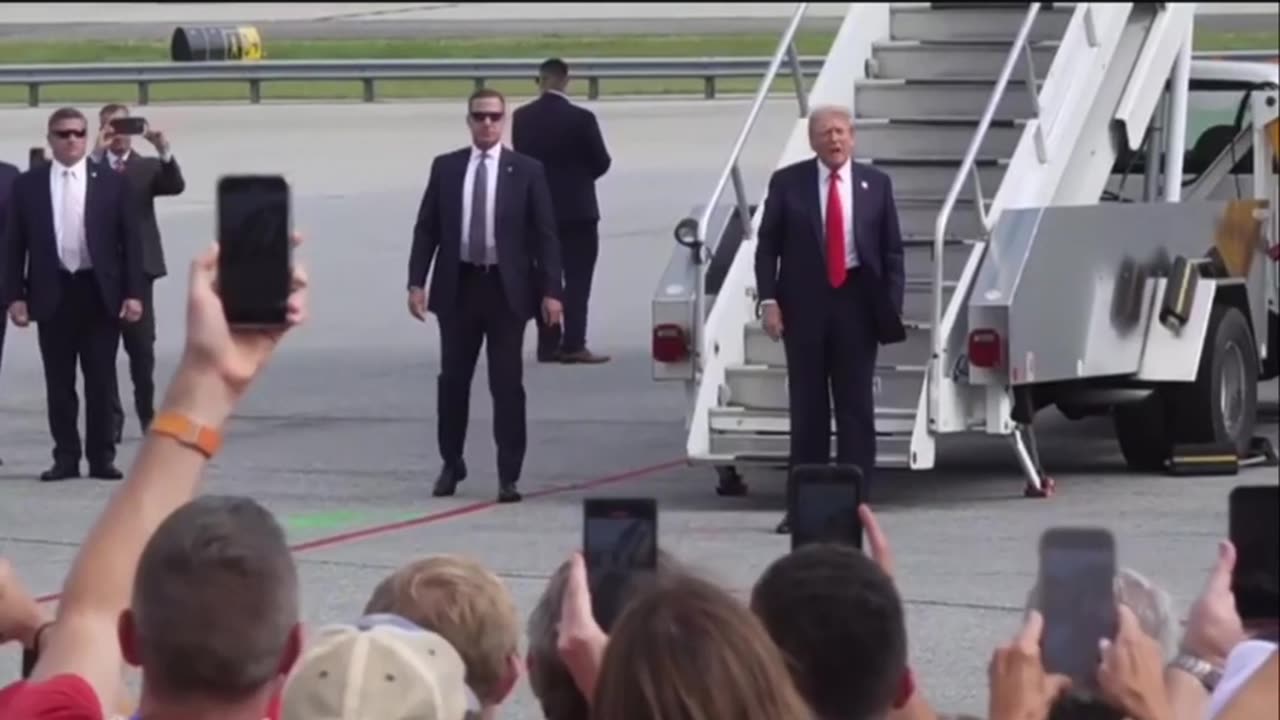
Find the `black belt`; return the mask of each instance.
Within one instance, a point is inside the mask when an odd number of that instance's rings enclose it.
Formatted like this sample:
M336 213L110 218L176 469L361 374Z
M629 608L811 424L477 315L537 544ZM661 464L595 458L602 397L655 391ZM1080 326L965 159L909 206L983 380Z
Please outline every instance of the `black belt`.
M497 264L479 264L467 262L462 262L461 267L464 271L483 274L486 274L498 271L499 267Z

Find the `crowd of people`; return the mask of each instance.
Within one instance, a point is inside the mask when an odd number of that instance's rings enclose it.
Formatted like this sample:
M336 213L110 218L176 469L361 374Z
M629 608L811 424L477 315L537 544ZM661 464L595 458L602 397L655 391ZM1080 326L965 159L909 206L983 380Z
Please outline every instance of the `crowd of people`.
M527 622L527 647L521 649L521 625L510 592L492 572L465 556L434 556L413 560L380 582L349 622L308 631L301 626L299 575L279 522L252 498L202 494L204 466L220 447L218 439L153 432L76 555L54 616L35 602L9 564L0 560L0 640L22 643L25 679L0 690L0 719L9 720L63 719L230 720L468 720L495 718L525 674L547 720L875 720L940 718L911 669L911 646L890 545L870 507L860 508L869 551L828 544L809 545L776 559L756 582L746 603L671 553L662 553L653 581L629 586L623 611L609 628L595 622L583 557L575 552L555 573ZM1097 697L1074 693L1071 679L1045 672L1039 646L1044 624L1033 588L1022 627L990 659L988 720L1115 717L1136 720L1250 720L1275 716L1278 698L1275 629L1245 627L1230 589L1236 550L1226 540L1181 632L1164 593L1129 570L1115 578L1119 628L1114 638L1098 638ZM183 358L157 413L217 429L232 414L288 330L246 333L228 327L216 292L216 244L192 264ZM306 321L308 279L299 266L290 303L290 327ZM123 682L126 665L141 668L141 693L134 697Z

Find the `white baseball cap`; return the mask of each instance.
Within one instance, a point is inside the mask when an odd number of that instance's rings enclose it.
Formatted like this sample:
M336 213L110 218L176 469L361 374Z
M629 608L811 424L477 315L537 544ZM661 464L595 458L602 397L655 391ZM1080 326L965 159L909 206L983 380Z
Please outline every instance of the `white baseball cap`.
M465 682L466 666L455 648L442 637L395 615L370 615L353 625L333 625L322 628L309 644L287 682L283 694L283 720L468 720L479 716L480 704Z

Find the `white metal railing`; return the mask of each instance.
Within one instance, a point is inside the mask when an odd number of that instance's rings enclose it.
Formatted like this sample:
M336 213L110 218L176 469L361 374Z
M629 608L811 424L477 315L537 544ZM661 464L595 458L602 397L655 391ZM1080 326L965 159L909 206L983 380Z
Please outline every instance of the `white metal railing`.
M787 62L794 78L800 117L808 116L808 95L805 88L802 62L795 45L795 38L810 3L798 3L790 21L780 40L761 82L742 128L739 132L729 156L720 173L715 186L697 221L696 238L690 245L697 268L695 286L695 312L692 345L695 349L695 373L700 377L705 357L706 293L706 268L716 248L708 245L710 222L716 207L731 181L734 189L737 210L746 239L754 233L754 225L739 162L751 133L784 63Z
M990 232L988 209L977 165L977 157L1016 67L1020 53L1025 54L1027 78L1026 85L1031 97L1036 119L1040 118L1041 106L1033 56L1029 39L1032 28L1041 8L1041 3L1032 3L1029 7L961 164L947 194L936 220L934 242L930 372L927 380L929 401L929 417L937 417L939 410L939 391L943 371L941 360L946 340L943 331L943 294L945 275L944 261L947 228L968 174L972 173L975 196L975 208L985 231ZM1035 123L1035 146L1038 159L1043 164L1047 158L1047 150L1042 123ZM1086 30L1091 33L1092 17L1086 14Z

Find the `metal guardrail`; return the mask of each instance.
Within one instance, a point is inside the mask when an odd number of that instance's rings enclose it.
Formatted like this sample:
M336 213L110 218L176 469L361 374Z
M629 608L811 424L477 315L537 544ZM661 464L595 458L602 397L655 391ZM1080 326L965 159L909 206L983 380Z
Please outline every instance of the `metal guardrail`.
M363 84L363 101L374 102L378 80L472 80L477 88L492 80L533 80L537 75L540 59L430 60L409 59L405 60L358 60L225 62L0 65L0 85L25 85L28 89L28 104L34 108L40 104L40 88L51 85L135 84L138 91L138 104L145 105L150 101L150 86L161 83L247 82L250 103L261 103L263 82L294 81L357 81ZM773 58L755 57L710 57L706 58L617 58L571 59L574 77L586 79L589 99L599 98L601 81L627 79L702 79L704 98L715 98L718 80L737 78L759 79L771 69ZM815 76L822 68L823 57L798 58L801 72Z

